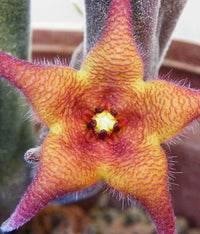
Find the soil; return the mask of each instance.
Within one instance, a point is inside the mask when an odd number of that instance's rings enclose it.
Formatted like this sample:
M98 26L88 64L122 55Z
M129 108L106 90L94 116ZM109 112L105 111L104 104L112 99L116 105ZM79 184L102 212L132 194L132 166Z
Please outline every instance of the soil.
M120 204L120 202L115 199L110 198L107 194L104 193L94 198L88 199L87 200L70 205L48 205L41 211L32 220L16 231L11 232L17 234L156 234L155 228L148 215L140 208L136 206L130 207L126 204L123 208ZM176 217L177 234L200 234L200 229L193 227L188 220L183 217Z

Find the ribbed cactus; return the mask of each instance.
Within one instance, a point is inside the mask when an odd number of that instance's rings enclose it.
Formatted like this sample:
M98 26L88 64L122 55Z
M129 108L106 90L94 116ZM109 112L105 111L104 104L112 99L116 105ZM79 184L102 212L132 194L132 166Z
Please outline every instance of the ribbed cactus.
M32 129L29 121L25 116L28 110L27 106L21 94L6 81L0 78L0 222L4 220L13 210L17 202L23 193L27 185L29 178L27 165L23 162L23 158L22 156L25 150L32 145L33 138ZM28 59L29 55L29 0L20 0L16 1L8 0L0 0L0 50L11 54L22 59Z
M158 74L159 69L169 44L172 33L183 8L188 0L159 0L153 1L149 0L141 1L135 0L131 0L133 16L134 36L137 44L140 48L142 58L143 56L145 70L144 77L145 80L155 78ZM97 1L85 0L86 20L85 45L85 49L87 53L88 53L101 36L101 34L107 13L111 0L105 0Z

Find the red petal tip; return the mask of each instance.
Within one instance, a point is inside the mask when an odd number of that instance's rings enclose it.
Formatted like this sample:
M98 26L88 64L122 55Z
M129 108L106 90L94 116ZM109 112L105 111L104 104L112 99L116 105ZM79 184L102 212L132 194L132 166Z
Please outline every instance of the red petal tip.
M19 227L17 227L13 224L12 223L11 219L9 218L4 222L3 223L0 228L1 231L4 232L10 232L18 228Z

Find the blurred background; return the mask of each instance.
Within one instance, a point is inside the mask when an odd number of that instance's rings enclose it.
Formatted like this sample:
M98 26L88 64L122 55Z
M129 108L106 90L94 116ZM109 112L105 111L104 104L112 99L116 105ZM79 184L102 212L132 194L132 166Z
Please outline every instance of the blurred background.
M46 29L69 30L74 30L83 31L83 22L84 24L83 17L78 12L72 3L75 3L80 5L83 4L83 0L56 0L58 1L52 0L33 0L31 9L32 21L32 29ZM188 1L180 19L173 35L173 38L176 39L190 41L200 43L200 15L199 11L200 7L200 0L188 0Z
M153 225L143 211L137 208L129 208L122 211L122 204L118 201L116 197L112 198L104 193L100 193L93 197L70 205L62 206L48 206L43 210L29 223L17 231L12 233L23 234L34 233L38 234L55 233L79 233L96 234L94 233L110 234L119 232L124 234L135 233L140 233L151 234L155 233ZM47 60L51 61L58 56L62 60L69 62L72 53L78 45L82 42L83 34L84 17L80 12L82 7L79 3L83 4L83 0L31 0L31 22L32 34L31 53L32 59ZM200 234L200 198L199 194L200 188L200 127L196 127L192 130L187 132L185 139L173 146L171 146L170 155L176 155L176 160L175 171L180 172L176 174L176 179L173 183L172 188L172 201L177 219L177 226L178 234ZM168 77L172 80L178 81L187 78L192 88L200 88L200 1L198 0L188 0L188 1L175 30L172 37L173 41L170 47L160 72L161 76ZM9 214L4 214L6 218Z

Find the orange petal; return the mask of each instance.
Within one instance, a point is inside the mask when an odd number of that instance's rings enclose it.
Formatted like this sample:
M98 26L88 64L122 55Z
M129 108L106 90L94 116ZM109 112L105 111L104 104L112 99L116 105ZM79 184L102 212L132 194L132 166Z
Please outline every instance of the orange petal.
M175 223L173 210L170 201L170 195L168 191L168 169L167 160L165 155L163 151L160 147L153 144L144 143L145 145L141 143L137 146L132 146L133 154L129 155L127 154L115 161L111 164L107 166L107 175L105 181L114 188L121 192L138 201L147 211L149 213L157 228L159 233L175 233Z
M62 67L42 65L35 65L31 63L20 60L4 53L0 52L0 74L9 81L22 91L34 109L40 119L48 126L53 124L61 119L65 110L70 102L70 100L75 93L74 89L78 86L77 81L78 75L76 70L66 67Z
M124 81L128 82L143 79L143 62L141 57L139 53L135 42L133 36L132 19L131 21L132 16L130 0L112 0L110 6L104 30L102 35L97 45L93 48L84 61L81 70L89 73L90 78L94 78L102 82L120 82Z
M8 220L2 224L1 229L2 231L6 232L14 230L18 228L35 216L38 211L51 201L58 197L67 193L77 191L81 189L84 189L95 184L98 180L93 171L93 166L83 161L79 158L74 157L74 155L70 155L68 150L70 147L66 145L61 136L50 133L45 140L43 144L42 152L40 164L37 172L32 183L25 194L14 212Z
M145 125L150 132L146 134L152 134L150 129L157 134L159 138L161 143L168 141L174 137L185 127L194 120L198 118L200 114L200 92L196 90L176 85L171 82L164 81L160 80L151 80L153 81L146 82L147 88L145 95L144 102L147 108L144 120Z

